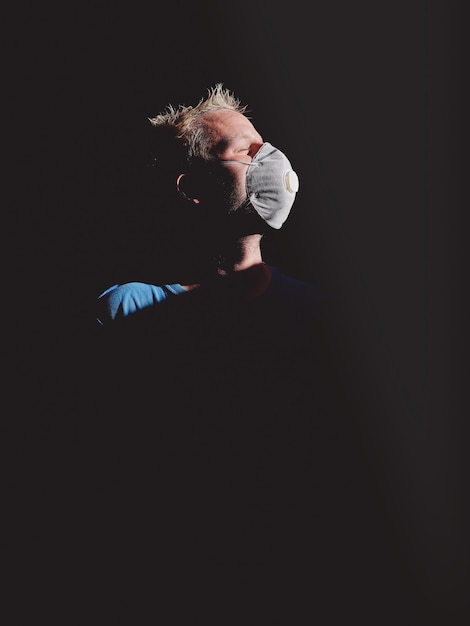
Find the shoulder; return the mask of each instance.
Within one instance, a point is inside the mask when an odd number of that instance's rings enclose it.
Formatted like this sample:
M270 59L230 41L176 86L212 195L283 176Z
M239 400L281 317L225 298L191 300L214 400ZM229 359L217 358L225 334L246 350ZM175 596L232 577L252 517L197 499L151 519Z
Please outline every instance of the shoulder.
M269 287L265 293L266 300L275 300L290 308L295 309L299 307L321 311L327 299L326 294L315 284L307 281L287 274L278 268L270 265L271 279Z
M98 304L97 319L99 323L104 324L109 321L128 316L141 310L145 309L161 302L173 295L178 295L185 292L184 288L178 284L168 284L160 286L147 283L137 282L129 282L127 283L114 285L103 292L98 298Z

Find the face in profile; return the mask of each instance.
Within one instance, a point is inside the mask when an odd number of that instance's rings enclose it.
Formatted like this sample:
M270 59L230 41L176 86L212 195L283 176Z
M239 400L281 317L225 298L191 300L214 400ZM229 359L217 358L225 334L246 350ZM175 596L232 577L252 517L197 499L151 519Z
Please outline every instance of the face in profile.
M232 213L247 200L246 177L248 166L263 144L263 139L249 119L242 114L231 110L222 110L205 114L203 120L205 126L212 139L210 150L212 160L208 169L207 183L207 200L214 204L223 204L226 213ZM225 164L226 161L237 161L238 163Z
M197 274L197 269L212 268L216 264L222 263L222 257L227 260L227 254L235 255L229 261L236 262L239 251L233 248L233 240L251 233L261 233L265 226L261 218L253 211L254 215L247 215L245 211L236 211L247 202L246 174L250 163L263 144L263 139L245 115L229 110L223 110L204 114L203 121L207 133L211 138L208 160L198 159L193 161L187 173L180 175L177 184L178 190L186 199L175 217L177 223L179 257L187 259L186 267L190 266ZM234 165L224 161L238 161Z

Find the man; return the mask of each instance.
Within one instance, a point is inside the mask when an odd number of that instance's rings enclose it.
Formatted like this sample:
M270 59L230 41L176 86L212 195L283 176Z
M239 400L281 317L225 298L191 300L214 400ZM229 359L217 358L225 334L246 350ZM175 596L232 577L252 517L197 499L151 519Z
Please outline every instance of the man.
M178 282L159 286L141 282L133 282L112 286L100 295L98 322L104 325L113 320L130 316L148 307L155 307L163 300L209 285L211 290L221 285L215 278L236 276L238 295L245 298L260 297L273 291L286 289L283 298L303 297L305 305L318 309L324 297L317 288L282 276L273 268L262 263L261 239L268 229L280 229L288 216L299 187L298 178L286 156L264 140L244 113L246 109L222 84L218 84L195 106L168 107L166 111L149 120L155 130L156 172L162 187L172 185L175 217L191 223L191 236L196 245L191 255L185 249L186 267L180 263ZM192 216L176 199L176 195L191 207Z
M155 214L165 213L169 256L159 265L159 249L147 268L137 270L134 279L110 286L98 298L97 318L100 373L105 372L110 385L106 403L120 388L119 413L129 401L129 410L136 415L136 401L168 403L171 397L179 400L169 411L188 416L197 413L197 424L217 439L214 429L231 433L230 442L246 440L246 428L250 428L252 443L264 437L266 423L272 440L279 435L277 428L287 433L286 414L304 414L306 391L316 387L314 403L318 410L325 386L318 377L325 377L326 363L320 351L324 338L321 324L325 295L314 285L290 276L263 261L262 239L271 230L279 230L288 218L299 187L299 180L288 158L261 136L245 113L246 107L219 82L194 106L168 106L164 112L150 119L149 138L154 167L149 172L155 195ZM175 420L152 420L153 427L173 430ZM178 436L186 438L194 422ZM141 274L159 281L139 280ZM300 429L301 418L290 423ZM316 423L328 422L324 417Z
M351 428L340 416L325 331L325 297L317 287L287 275L263 261L262 238L271 229L280 229L288 218L299 187L297 177L287 157L264 139L245 115L245 107L219 83L195 106L173 106L150 120L155 139L153 146L155 166L150 173L164 200L162 210L171 212L173 233L165 249L176 263L162 268L155 262L141 274L157 280L140 280L140 276L108 287L98 299L97 350L93 358L98 392L92 427L98 451L105 450L106 463L98 456L99 471L107 475L108 495L115 488L116 514L105 513L126 528L138 526L137 539L152 537L171 563L183 563L183 571L197 570L190 583L203 585L199 563L214 564L210 585L217 584L218 571L235 578L238 566L260 572L266 590L273 582L278 590L305 580L297 570L299 564L315 565L314 580L341 558L343 575L354 566L348 552L356 543L361 490L352 488L354 462L351 453ZM348 524L337 533L339 521L346 519Z
M108 356L118 351L110 360L123 376L124 361L142 364L143 370L137 378L135 370L125 374L127 388L132 375L141 387L141 380L156 373L143 362L149 352L165 360L165 372L159 371L159 387L168 390L183 383L195 408L197 397L207 408L209 400L218 406L226 404L226 384L238 389L236 398L224 412L239 411L238 421L247 415L247 405L240 399L248 397L257 421L267 419L273 424L284 401L291 407L300 400L292 388L308 384L321 362L318 351L323 338L320 322L326 297L316 286L289 276L263 261L262 240L268 231L280 229L288 217L299 187L298 178L288 158L278 149L264 140L245 113L246 109L234 95L219 83L195 106L168 106L164 112L150 119L149 135L154 166L150 171L155 193L159 192L162 206L155 205L155 214L164 210L172 265L165 259L161 265L149 255L149 268L137 270L133 280L109 286L98 298L97 320L106 338ZM159 281L139 280L139 274L158 277ZM272 386L277 388L277 399L269 401ZM215 385L222 371L225 379ZM207 409L206 420L214 410Z
M151 147L154 165L150 172L164 208L156 206L155 211L170 212L174 221L168 229L170 245L179 252L171 257L175 262L170 268L166 259L164 272L151 258L145 276L161 278L161 282L133 280L108 287L98 298L97 321L103 332L108 369L118 368L112 384L121 375L128 390L132 378L142 395L143 380L152 379L147 388L164 390L185 402L190 398L191 406L180 410L191 413L204 406L204 416L198 419L208 424L214 419L227 428L236 423L259 424L269 422L271 431L279 423L285 429L285 411L305 411L303 395L313 379L318 387L315 403L320 403L319 380L327 366L319 350L324 338L320 323L326 297L316 286L287 275L263 260L262 239L268 231L280 229L287 219L299 188L298 178L288 158L278 149L264 140L245 113L246 109L234 95L219 83L195 106L168 106L164 112L150 119L149 137L153 133ZM151 353L155 364L149 368L146 360Z

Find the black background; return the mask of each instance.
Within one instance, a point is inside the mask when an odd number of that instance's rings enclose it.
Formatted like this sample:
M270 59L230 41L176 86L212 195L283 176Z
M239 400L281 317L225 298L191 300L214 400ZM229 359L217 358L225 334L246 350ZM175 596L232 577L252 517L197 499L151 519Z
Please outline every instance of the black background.
M29 496L37 497L38 484L32 479L45 461L39 450L57 450L73 439L74 399L70 390L84 394L79 381L87 361L75 362L73 345L83 331L88 305L115 278L116 258L126 252L125 243L142 236L132 231L134 202L138 201L139 136L145 121L171 103L195 104L215 82L222 82L247 104L254 124L265 138L288 154L300 177L300 190L289 220L268 245L268 257L290 273L319 284L339 305L337 344L333 349L361 407L356 416L365 452L385 491L384 505L411 595L441 624L458 623L466 593L466 556L468 548L466 458L468 404L465 389L466 326L465 305L467 202L466 178L468 125L466 114L465 13L461 2L348 2L338 0L326 3L165 3L142 6L119 4L101 10L72 5L24 7L4 23L10 30L5 101L13 105L3 121L12 130L13 195L5 208L19 236L8 244L6 309L14 314L7 330L8 358L7 391L13 389L13 402L4 413L4 439L13 460L8 465L17 498L27 484Z

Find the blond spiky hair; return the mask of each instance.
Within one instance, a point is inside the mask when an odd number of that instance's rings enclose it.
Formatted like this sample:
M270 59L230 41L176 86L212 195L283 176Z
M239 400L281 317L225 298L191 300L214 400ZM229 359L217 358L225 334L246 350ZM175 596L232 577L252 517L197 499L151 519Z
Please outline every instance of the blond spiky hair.
M208 89L208 94L206 98L201 98L197 105L193 106L179 105L175 107L169 103L164 111L148 120L155 128L165 128L174 132L174 136L184 144L188 152L188 157L199 156L203 158L208 158L207 149L210 139L200 118L206 113L221 110L231 110L245 115L247 106L241 104L240 100L228 89L224 87L222 83L218 83Z

